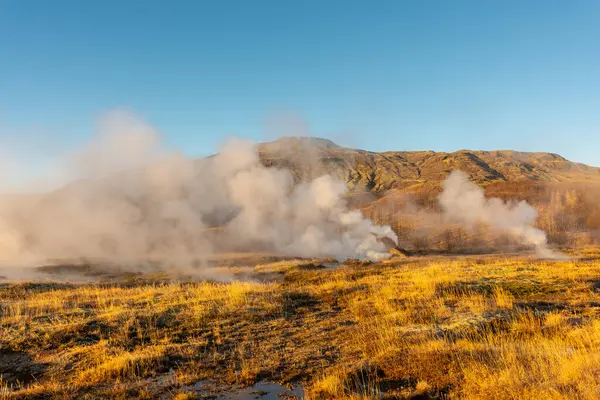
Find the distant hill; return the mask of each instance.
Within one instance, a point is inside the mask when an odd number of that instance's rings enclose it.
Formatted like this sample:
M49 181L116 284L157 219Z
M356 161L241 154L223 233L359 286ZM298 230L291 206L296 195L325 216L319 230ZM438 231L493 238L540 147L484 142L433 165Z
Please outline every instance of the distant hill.
M488 151L461 150L451 153L428 151L397 151L375 152L341 147L328 140L310 137L289 137L261 144L259 148L261 159L265 165L289 168L297 179L305 179L325 173L330 173L346 181L351 189L364 189L378 193L393 189L436 189L452 170L459 169L469 174L472 180L483 186L494 184L522 184L526 182L548 184L583 184L600 185L600 168L593 167L567 160L560 155L549 153L529 153L506 150Z

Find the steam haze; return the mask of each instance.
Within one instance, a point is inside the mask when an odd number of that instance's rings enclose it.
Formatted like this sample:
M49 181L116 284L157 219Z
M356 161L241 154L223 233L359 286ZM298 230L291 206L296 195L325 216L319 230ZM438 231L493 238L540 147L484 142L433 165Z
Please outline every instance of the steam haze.
M483 189L472 182L463 171L454 170L443 183L443 190L438 199L442 210L443 216L448 222L460 223L469 228L473 227L477 224L483 224L494 230L505 233L514 238L521 244L535 249L539 257L556 258L562 256L548 248L546 233L533 226L538 215L536 209L524 201L514 201L506 202L498 198L486 198Z
M327 175L296 185L289 171L261 165L255 143L238 139L230 139L216 156L193 161L165 148L157 131L131 113L118 111L110 113L101 120L97 134L88 145L60 161L60 170L79 180L51 193L37 196L25 195L4 196L0 208L0 259L4 266L36 265L61 260L89 259L129 265L157 262L166 267L187 264L202 265L202 260L215 251L235 249L270 251L293 256L378 259L388 257L386 246L377 239L388 238L395 242L397 238L389 226L376 226L357 210L349 210L344 198L347 188L345 183Z

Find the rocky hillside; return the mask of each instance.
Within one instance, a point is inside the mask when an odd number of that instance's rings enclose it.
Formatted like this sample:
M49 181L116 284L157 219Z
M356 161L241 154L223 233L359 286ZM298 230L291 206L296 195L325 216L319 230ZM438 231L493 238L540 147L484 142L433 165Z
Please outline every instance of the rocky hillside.
M261 144L259 148L261 159L265 165L282 167L291 169L297 179L301 180L327 173L333 174L347 182L351 188L381 193L391 189L436 189L452 170L459 169L468 173L474 181L483 186L498 184L515 184L520 185L526 182L534 184L583 184L600 185L600 169L567 160L559 155L550 153L528 153L512 151L480 151L462 150L451 153L428 151L391 151L379 153L341 147L326 139L307 137L292 137Z

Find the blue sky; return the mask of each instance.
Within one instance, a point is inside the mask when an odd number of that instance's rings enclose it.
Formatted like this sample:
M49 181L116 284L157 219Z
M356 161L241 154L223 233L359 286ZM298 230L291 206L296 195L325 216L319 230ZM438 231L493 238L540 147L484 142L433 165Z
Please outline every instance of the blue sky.
M304 119L310 127L310 134L332 138L342 144L373 150L409 150L508 149L557 152L573 160L600 166L600 1L474 1L236 0L156 1L152 0L86 1L0 0L0 143L39 165L46 155L82 144L92 133L95 120L107 110L124 107L134 111L162 130L169 145L180 148L192 156L210 154L228 134L262 140L273 139L266 122L278 118Z

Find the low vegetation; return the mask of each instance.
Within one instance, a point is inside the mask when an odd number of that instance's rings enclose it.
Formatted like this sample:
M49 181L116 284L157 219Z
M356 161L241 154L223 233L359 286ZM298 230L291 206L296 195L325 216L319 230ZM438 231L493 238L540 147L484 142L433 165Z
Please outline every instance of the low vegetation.
M593 399L600 397L600 253L595 249L579 250L577 261L544 261L512 256L472 256L399 258L376 264L353 264L328 269L291 260L247 267L250 274L271 272L279 278L271 281L177 282L162 276L138 276L127 281L78 285L62 284L8 284L0 288L0 396L6 398L175 398L182 399L205 398L264 380L303 385L306 399L350 398Z

